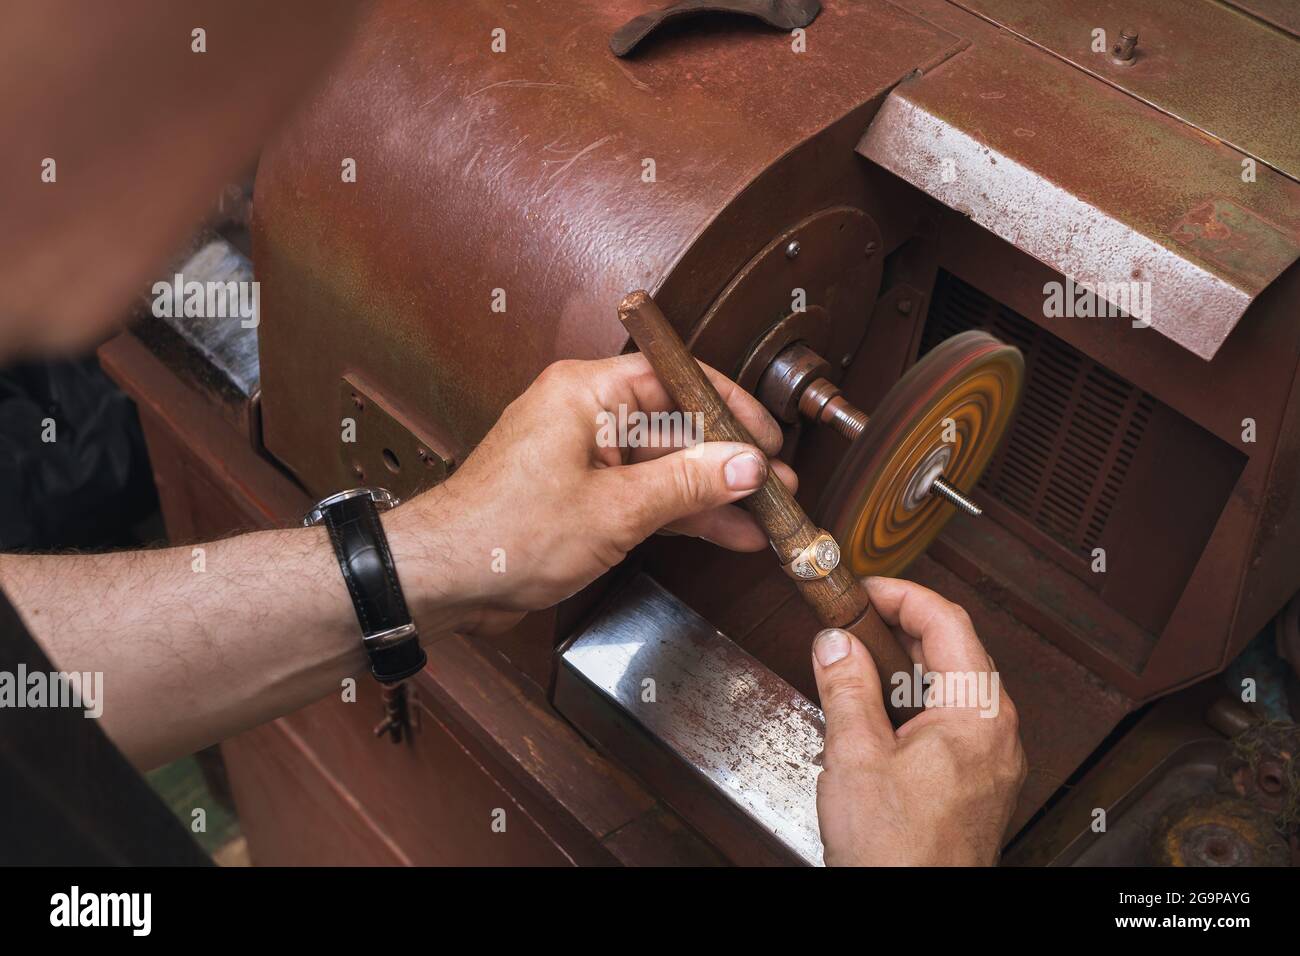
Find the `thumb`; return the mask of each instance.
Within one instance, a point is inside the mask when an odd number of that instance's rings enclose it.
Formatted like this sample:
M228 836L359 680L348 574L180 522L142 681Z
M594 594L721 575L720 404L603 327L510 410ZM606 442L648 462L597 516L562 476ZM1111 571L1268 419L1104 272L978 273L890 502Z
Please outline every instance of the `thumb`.
M638 532L645 537L667 524L701 511L731 503L753 492L763 483L768 471L767 458L756 448L747 444L724 442L705 442L658 458L612 469L623 483L624 497L629 503L628 513L634 515Z
M894 748L897 739L885 709L879 675L870 653L853 635L841 629L826 629L818 634L813 643L813 667L818 690L826 721L826 733L823 765L827 770L837 766L850 766Z

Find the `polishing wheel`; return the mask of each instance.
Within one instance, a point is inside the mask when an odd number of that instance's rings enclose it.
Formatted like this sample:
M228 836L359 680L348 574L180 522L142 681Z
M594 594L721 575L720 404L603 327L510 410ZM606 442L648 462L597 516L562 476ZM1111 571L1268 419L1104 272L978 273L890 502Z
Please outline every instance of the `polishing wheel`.
M845 629L864 644L882 675L909 672L912 662L871 602L857 575L896 572L929 543L956 505L975 515L980 509L963 495L987 463L1013 411L1024 371L1020 353L981 331L952 338L923 358L892 390L871 418L852 406L830 379L830 365L801 338L760 351L765 360L754 393L778 417L790 422L802 416L830 424L854 442L828 491L832 522L825 531L813 522L775 472L770 470L745 504L765 533L784 570L823 626ZM619 318L680 410L703 416L706 440L754 443L753 436L730 411L666 316L646 291L636 289L618 305ZM889 696L884 700L892 722L899 726L922 709Z
M1021 352L983 331L968 331L946 340L921 358L893 387L869 417L852 406L824 376L825 363L806 349L795 346L773 362L759 388L760 398L779 415L797 407L800 414L831 424L853 441L823 493L817 516L841 547L842 559L855 576L896 575L922 553L958 509L977 516L981 510L963 494L976 485L1006 430L1016 406L1025 372Z

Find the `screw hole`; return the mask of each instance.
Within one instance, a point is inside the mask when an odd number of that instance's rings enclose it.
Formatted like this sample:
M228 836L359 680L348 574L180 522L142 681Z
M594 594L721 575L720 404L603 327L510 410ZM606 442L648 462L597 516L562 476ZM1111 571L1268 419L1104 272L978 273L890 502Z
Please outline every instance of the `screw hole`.
M396 474L400 472L401 466L400 461L396 455L392 450L385 448L382 452L382 458L385 466L391 473Z

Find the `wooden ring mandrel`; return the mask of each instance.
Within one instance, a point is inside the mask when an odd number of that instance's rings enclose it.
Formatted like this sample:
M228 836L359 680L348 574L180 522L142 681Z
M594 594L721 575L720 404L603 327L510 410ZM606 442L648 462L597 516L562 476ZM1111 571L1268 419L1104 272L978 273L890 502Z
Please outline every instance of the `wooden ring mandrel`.
M751 434L739 423L649 294L641 290L628 294L618 306L619 318L680 410L702 415L704 440L756 444ZM896 708L888 704L891 679L895 673L911 674L913 663L870 603L865 589L842 562L827 577L794 582L804 600L811 606L824 626L844 629L855 635L869 650L877 666L891 719L898 724L919 712L919 708ZM787 564L824 533L810 519L778 477L769 469L762 485L743 502L767 534L783 565Z

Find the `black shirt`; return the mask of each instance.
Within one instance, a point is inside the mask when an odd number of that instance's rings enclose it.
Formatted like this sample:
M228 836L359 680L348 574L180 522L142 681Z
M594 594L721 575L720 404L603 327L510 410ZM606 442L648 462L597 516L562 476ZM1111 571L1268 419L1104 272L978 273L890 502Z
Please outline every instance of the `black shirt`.
M183 826L101 730L98 719L87 718L82 708L58 707L22 708L4 706L0 708L0 864L95 865L191 865L211 862ZM28 674L53 672L52 664L28 633L14 609L0 592L0 669L16 677L21 664Z

